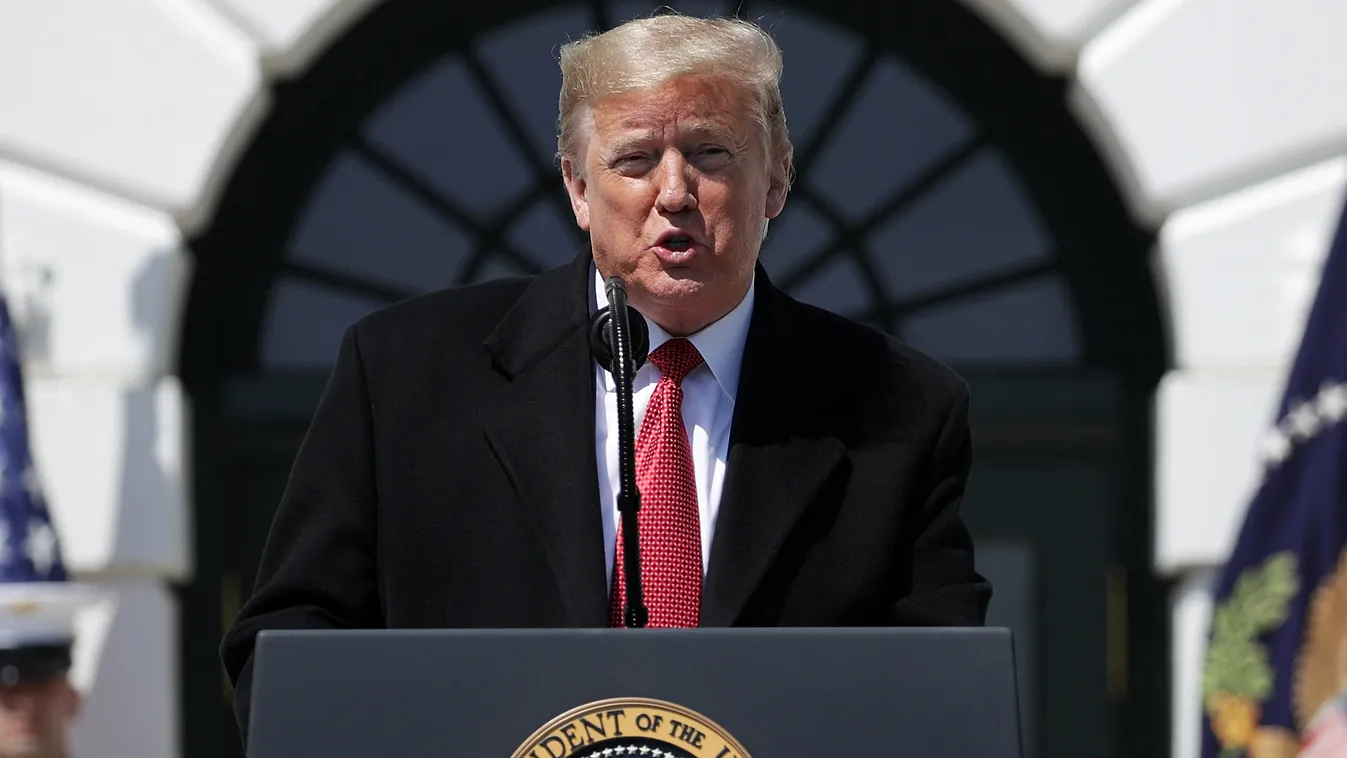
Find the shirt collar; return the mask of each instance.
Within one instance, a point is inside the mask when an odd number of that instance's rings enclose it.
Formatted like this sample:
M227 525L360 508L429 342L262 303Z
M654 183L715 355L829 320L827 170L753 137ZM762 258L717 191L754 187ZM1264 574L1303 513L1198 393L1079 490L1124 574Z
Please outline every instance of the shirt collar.
M753 309L756 285L756 277L742 299L728 314L687 338L701 355L711 373L730 400L736 400L744 347ZM672 336L657 324L642 316L648 327L651 353ZM607 302L604 280L595 267L594 272L595 286L590 304L596 309ZM607 371L601 371L605 391L613 391L611 375Z

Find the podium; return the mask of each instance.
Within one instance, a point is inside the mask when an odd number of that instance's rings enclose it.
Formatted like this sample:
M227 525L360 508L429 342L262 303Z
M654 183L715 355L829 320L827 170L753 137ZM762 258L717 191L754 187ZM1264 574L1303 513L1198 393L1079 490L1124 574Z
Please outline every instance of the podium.
M485 758L787 758L884 755L899 758L1022 758L1012 633L997 628L720 628L688 630L642 629L270 631L259 634L255 655L248 758L367 758L371 756Z

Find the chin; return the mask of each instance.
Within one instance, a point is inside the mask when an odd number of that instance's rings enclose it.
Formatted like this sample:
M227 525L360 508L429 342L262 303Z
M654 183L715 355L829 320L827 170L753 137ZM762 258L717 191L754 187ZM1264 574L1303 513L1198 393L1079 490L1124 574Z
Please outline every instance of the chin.
M644 282L646 291L651 299L660 304L673 306L692 303L706 294L708 287L707 283L691 276L684 278L677 276L677 272L661 272L660 276L654 277L655 281Z

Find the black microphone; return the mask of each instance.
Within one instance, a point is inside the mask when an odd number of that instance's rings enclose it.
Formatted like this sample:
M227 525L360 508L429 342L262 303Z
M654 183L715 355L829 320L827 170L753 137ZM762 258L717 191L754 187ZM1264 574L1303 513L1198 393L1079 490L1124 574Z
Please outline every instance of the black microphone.
M590 319L589 337L591 349L599 363L613 376L617 387L617 400L619 443L619 488L616 498L621 519L624 548L623 565L625 576L626 605L622 611L626 628L644 628L648 621L648 612L643 599L640 569L639 534L637 515L640 508L640 493L636 483L635 460L635 442L632 385L635 374L648 358L649 332L644 318L633 308L627 305L627 294L622 280L615 276L606 280L605 288L609 306L598 310Z

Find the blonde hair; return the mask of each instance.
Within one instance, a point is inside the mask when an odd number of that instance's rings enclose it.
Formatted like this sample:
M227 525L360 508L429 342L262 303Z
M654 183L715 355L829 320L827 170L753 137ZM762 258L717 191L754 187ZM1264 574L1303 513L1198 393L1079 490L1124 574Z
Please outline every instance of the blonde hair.
M701 74L723 77L755 94L758 120L774 178L789 183L793 155L780 90L783 67L781 52L774 39L760 26L735 18L697 18L666 11L654 16L632 20L601 34L591 34L563 46L560 51L562 82L559 100L558 135L558 158L572 158L582 169L584 161L575 161L585 140L593 105L602 99L615 94L657 86L678 77Z

